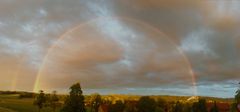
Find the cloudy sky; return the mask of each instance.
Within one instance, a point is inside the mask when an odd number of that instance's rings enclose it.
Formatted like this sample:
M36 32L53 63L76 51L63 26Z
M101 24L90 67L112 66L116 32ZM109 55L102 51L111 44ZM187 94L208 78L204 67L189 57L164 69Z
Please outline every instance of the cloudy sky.
M67 92L70 85L76 82L81 82L83 89L87 93L99 92L103 94L136 94L147 95L154 94L177 95L198 95L224 97L232 97L238 87L237 83L240 79L240 1L236 0L213 0L209 1L201 0L136 0L0 0L0 90L13 90L36 91L40 89L47 91L57 90L61 92Z

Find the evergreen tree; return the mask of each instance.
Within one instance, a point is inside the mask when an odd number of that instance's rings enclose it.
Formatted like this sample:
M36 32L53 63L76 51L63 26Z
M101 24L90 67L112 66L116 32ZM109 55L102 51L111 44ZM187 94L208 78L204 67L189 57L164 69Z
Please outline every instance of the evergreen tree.
M66 98L65 103L62 109L61 108L61 112L86 112L85 107L84 101L84 97L82 93L83 93L81 89L80 83L77 83L73 85L70 88L71 92L70 90L70 95Z

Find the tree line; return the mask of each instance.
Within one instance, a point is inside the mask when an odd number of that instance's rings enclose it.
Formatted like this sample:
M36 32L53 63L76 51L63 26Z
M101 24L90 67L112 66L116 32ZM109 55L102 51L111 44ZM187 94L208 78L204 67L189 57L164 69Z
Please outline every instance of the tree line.
M34 103L38 108L38 111L41 112L42 108L47 107L51 107L53 112L57 112L56 111L57 108L61 108L58 110L61 112L219 112L219 106L218 108L217 103L215 100L214 102L210 109L207 108L207 103L206 99L198 99L198 101L194 102L180 102L182 101L173 102L175 101L169 102L161 98L155 99L154 99L149 96L144 96L140 97L140 99L136 101L126 100L127 101L118 100L114 102L102 98L100 94L95 94L91 95L91 97L88 102L85 101L85 97L83 96L83 92L79 83L78 83L71 85L69 94L65 99L63 103L61 103L59 96L58 96L56 91L55 91L51 94L45 94L42 90L36 97ZM231 112L239 112L237 105L240 104L240 87L236 92L236 94L234 98L234 101L231 106Z

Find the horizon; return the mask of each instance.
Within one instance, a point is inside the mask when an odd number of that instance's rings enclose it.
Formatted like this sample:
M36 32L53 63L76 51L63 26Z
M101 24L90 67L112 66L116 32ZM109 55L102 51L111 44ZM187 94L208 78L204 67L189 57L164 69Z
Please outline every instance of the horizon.
M168 96L171 97L191 97L189 98L194 97L199 97L206 98L204 97L212 98L227 99L234 99L234 97L225 97L209 96L204 96L194 95L196 96L192 95L179 95L163 94L141 94L143 95L139 94L135 94L121 93L104 93L102 94L97 92L85 93L87 92L83 89L82 88L83 92L83 95L90 96L96 94L98 94L102 96L115 96L113 95L119 96L117 95L124 96L140 96L138 97L147 96L153 96L168 97ZM18 92L16 93L17 95L19 91L20 93L23 92L37 94L39 94L39 92L29 91L20 91L22 90L18 91L4 90L0 90L0 92ZM69 91L64 93L60 93L57 91L56 91L57 93L55 94L60 95L69 95ZM42 91L46 94L52 94L53 91L51 92Z
M76 82L81 82L82 89L88 94L95 93L105 94L114 93L118 94L165 95L203 96L227 98L232 98L239 87L240 75L240 1L231 0L227 1L222 0L214 1L203 0L199 1L184 0L182 1L174 0L170 1L148 0L134 0L130 1L126 0L67 0L69 1L50 0L37 1L31 0L1 0L0 5L0 50L0 90L21 91L30 91L37 92L41 90L48 92L55 90L61 93L67 93L69 86Z

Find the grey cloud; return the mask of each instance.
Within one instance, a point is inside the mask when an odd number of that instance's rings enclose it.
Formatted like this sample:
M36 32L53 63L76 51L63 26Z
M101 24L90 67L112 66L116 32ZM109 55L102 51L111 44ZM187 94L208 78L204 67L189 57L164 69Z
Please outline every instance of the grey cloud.
M17 70L19 62L24 67L20 69L22 78L19 78L19 89L32 90L28 85L33 85L37 73L49 48L55 44L60 45L51 53L47 62L50 71L45 70L50 74L60 74L58 75L48 75L49 79L55 78L63 81L52 81L52 84L45 83L46 85L62 89L61 86L66 88L71 82L83 79L83 85L88 88L102 88L97 85L103 85L107 88L126 87L152 87L170 84L177 84L188 85L184 81L190 82L189 79L188 65L176 48L183 50L190 62L196 75L199 86L204 83L210 84L215 83L222 85L227 85L226 82L239 80L239 51L240 45L239 22L239 5L238 1L200 1L184 0L180 1L176 0L165 1L161 0L90 0L43 0L39 1L25 0L1 0L0 5L0 55L2 63L0 66L2 70L0 74L6 74L12 77L4 77L4 83L2 88L7 89L11 86L11 80L15 74L8 72L12 69ZM74 39L70 40L64 39L63 43L56 43L57 39L68 30L76 26L98 18L110 18L115 18L114 21L108 20L99 21L90 29L86 28L84 34L83 31L72 35ZM122 19L116 19L118 17L130 18L152 26L163 33L178 46L175 46L161 37L155 35L148 35L152 32L144 26L140 27ZM76 37L83 34L93 38ZM20 61L23 56L24 62ZM92 32L97 32L98 36ZM226 89L227 93L231 90ZM25 78L30 81L26 82ZM208 86L213 88L216 86ZM204 92L200 89L200 93ZM235 86L230 89L235 89ZM98 79L94 81L91 80Z

